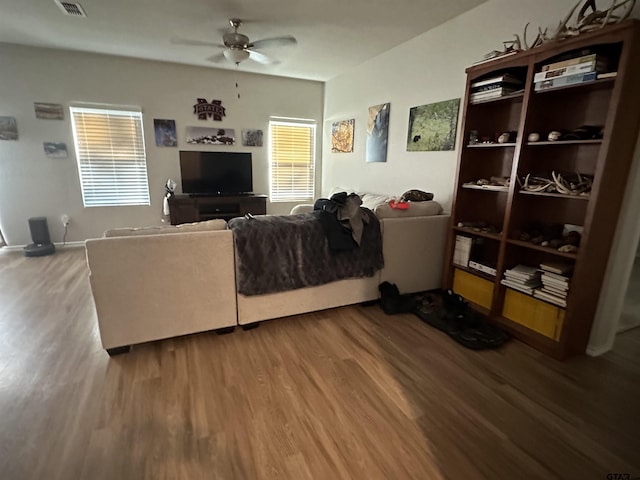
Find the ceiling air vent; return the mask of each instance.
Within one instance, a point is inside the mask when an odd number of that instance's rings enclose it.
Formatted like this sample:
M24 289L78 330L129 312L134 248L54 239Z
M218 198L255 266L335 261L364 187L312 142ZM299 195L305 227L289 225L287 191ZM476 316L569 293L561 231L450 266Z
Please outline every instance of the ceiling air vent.
M54 0L59 7L65 15L77 17L87 17L87 16L81 5L77 3L66 2L58 0Z

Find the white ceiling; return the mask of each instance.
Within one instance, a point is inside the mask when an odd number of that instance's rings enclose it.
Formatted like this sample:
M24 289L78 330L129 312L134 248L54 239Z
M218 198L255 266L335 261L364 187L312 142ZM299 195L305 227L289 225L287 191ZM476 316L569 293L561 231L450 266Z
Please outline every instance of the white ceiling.
M212 64L205 59L220 50L213 47L176 45L171 40L177 38L219 43L231 17L243 18L244 24L240 30L253 41L283 35L292 35L298 39L298 46L275 48L263 51L280 60L279 64L266 66L247 60L240 65L240 70L289 77L325 81L482 3L487 0L90 0L78 0L89 18L77 18L64 15L54 0L0 0L0 42L92 52L221 68L235 68L233 64Z

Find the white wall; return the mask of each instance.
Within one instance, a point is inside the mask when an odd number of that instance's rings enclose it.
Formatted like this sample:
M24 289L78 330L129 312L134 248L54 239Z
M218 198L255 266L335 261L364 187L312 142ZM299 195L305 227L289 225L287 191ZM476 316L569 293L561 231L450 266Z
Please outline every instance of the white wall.
M485 3L424 34L348 71L326 83L323 152L323 194L327 193L333 186L347 186L359 191L368 191L400 195L409 188L417 188L435 193L435 198L449 211L451 206L458 151L444 152L406 152L406 145L409 111L411 107L463 97L465 84L465 68L482 59L484 54L495 49L501 50L503 41L513 40L516 33L522 36L525 25L529 22L529 43L533 40L538 27L556 26L575 4L577 0L493 0ZM387 163L364 163L368 107L387 102L391 104ZM355 118L354 152L349 154L330 153L331 122Z
M242 128L255 128L264 130L266 143L269 116L278 116L314 119L319 123L318 138L322 138L323 83L244 73L188 66L115 57L0 44L0 116L13 116L17 120L19 141L0 141L0 228L9 246L31 243L27 219L34 216L47 216L52 240L60 243L63 233L59 215L66 213L72 217L67 241L77 241L99 236L108 228L123 226L146 226L160 223L165 182L169 177L179 182L178 150L183 149L249 151L253 153L255 192L268 194L268 147L242 147L239 137ZM71 102L92 102L141 106L143 110L151 206L95 208L83 208L67 106ZM231 147L190 145L185 143L185 126L206 126L232 128L236 130L237 144ZM153 118L175 119L178 133L178 148L155 147ZM221 100L227 116L220 122L198 120L192 111L198 97ZM62 103L66 108L64 121L35 119L33 102ZM46 158L42 141L61 141L67 144L69 159ZM269 213L288 213L292 204L268 204ZM238 81L241 98L237 98L235 82ZM321 146L319 141L317 154L320 159Z

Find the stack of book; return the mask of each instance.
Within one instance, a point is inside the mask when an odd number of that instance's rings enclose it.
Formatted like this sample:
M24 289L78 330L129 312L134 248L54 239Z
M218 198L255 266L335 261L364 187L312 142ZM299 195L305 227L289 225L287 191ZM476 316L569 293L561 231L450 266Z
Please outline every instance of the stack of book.
M532 295L536 288L540 287L541 283L540 279L541 275L540 270L534 267L519 264L513 268L505 271L504 277L501 281L502 284L508 287L530 295Z
M606 71L608 67L608 60L603 56L596 54L590 54L564 61L543 65L541 71L534 75L534 87L535 91L543 90L588 82L601 78L604 75L612 76L613 75L600 73Z
M541 279L543 287L534 292L535 297L562 307L566 307L566 300L569 288L570 274L573 267L569 264L551 263L543 263L540 265Z
M477 81L471 84L471 91L469 99L470 103L477 103L498 98L507 95L511 94L523 89L524 82L519 78L509 73L505 73L491 78Z

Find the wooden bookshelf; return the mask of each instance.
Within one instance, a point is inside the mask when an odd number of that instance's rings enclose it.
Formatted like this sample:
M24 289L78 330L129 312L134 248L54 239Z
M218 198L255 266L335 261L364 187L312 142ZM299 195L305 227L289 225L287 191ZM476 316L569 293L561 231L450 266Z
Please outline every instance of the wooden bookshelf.
M561 358L585 352L605 273L640 126L640 48L640 24L636 19L627 21L572 38L469 67L466 71L467 84L463 110L455 191L444 278L445 288L452 288L457 275L457 285L475 291L477 287L484 292L483 304L490 290L490 305L473 307L521 340L554 357ZM500 283L505 271L519 264L538 267L540 263L553 260L572 263L573 271L566 308L551 309L552 304L533 297L521 300L530 309L539 309L542 323L547 310L562 319L543 328L527 326L526 318L519 318L510 289ZM545 65L577 56L586 49L607 57L611 68L618 71L615 77L539 91L535 91L533 77ZM577 172L594 178L588 195L569 195L552 192L529 192L518 188L518 179L544 171ZM576 253L564 253L550 247L518 240L528 225L557 225L582 226L580 246ZM452 263L457 234L485 239L484 260L496 265L497 275L493 278ZM524 80L524 92L479 103L469 103L471 84L507 73ZM571 131L584 125L602 126L603 138L546 141L549 131ZM505 132L517 132L516 143L467 145L472 130L481 138ZM512 188L496 191L463 185L493 176L509 177ZM496 234L456 226L460 223L486 222L502 233ZM529 133L539 133L543 141L528 142ZM506 298L509 303L509 319L504 316Z

